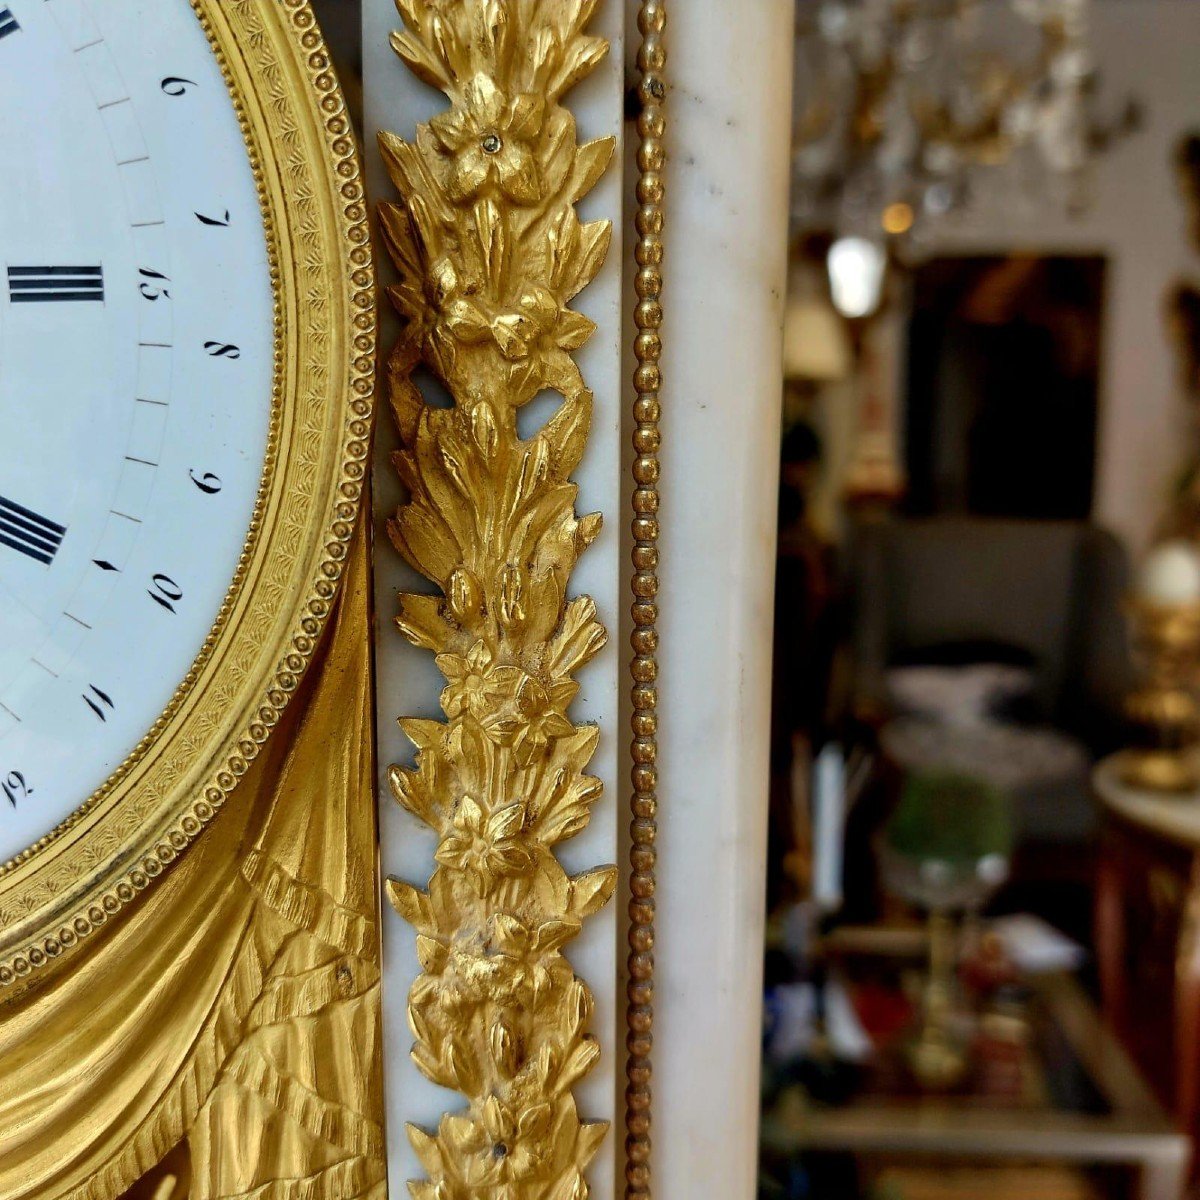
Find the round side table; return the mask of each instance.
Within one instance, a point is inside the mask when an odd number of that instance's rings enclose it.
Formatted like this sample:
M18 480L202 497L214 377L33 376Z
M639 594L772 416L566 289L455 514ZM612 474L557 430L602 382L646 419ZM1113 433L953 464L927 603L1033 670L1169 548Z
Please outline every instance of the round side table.
M1184 1131L1196 1133L1200 1116L1200 793L1163 794L1132 787L1122 780L1120 754L1101 760L1092 771L1092 788L1105 816L1097 873L1095 936L1104 1012L1157 1088L1168 1099Z

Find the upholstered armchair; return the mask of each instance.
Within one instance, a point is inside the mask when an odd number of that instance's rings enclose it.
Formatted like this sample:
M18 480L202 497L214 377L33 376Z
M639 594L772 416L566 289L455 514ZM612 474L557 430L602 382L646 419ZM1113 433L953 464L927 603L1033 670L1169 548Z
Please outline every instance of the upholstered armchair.
M1040 727L1046 743L1059 742L1063 766L1011 787L1020 836L1034 842L1084 841L1095 827L1096 811L1089 792L1087 765L1096 757L1116 747L1122 734L1121 703L1132 675L1122 603L1129 579L1128 557L1118 540L1105 530L1084 522L1026 521L955 517L861 523L854 531L848 563L851 610L852 699L856 710L885 716L892 705L887 676L893 667L924 663L946 666L999 662L1027 669L1030 685L1017 706L1021 728Z

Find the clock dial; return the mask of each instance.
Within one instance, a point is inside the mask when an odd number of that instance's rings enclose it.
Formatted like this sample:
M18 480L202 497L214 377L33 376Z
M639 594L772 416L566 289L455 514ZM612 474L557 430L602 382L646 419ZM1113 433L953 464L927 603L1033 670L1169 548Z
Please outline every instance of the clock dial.
M274 294L256 180L232 99L203 27L187 0L11 0L0 13L0 418L0 864L42 840L99 790L155 726L203 649L229 591L251 526L267 453L274 377Z

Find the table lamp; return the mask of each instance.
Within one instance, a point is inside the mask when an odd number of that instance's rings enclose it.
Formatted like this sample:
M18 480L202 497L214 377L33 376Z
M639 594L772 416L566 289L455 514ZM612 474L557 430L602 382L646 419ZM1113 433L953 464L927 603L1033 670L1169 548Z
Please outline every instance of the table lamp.
M1124 753L1121 768L1122 779L1131 786L1167 793L1188 792L1200 785L1196 748L1200 740L1200 707L1196 695L1196 678L1200 657L1200 551L1188 541L1172 540L1154 547L1144 562L1128 605L1134 640L1145 663L1145 678L1126 700L1126 712L1139 734L1139 744Z

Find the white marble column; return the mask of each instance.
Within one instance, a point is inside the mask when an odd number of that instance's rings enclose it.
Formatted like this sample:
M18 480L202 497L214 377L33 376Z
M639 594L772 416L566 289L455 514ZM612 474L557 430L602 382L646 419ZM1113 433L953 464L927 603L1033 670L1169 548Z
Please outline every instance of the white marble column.
M610 218L615 224L613 248L601 274L572 304L598 324L598 332L576 357L586 381L595 393L594 424L586 455L575 477L580 486L579 512L601 511L606 521L601 536L584 555L572 579L573 592L591 594L611 637L607 650L580 673L581 692L571 711L575 720L600 724L600 747L588 770L602 779L606 790L587 831L557 848L571 874L618 859L618 826L622 821L625 732L618 715L619 694L624 685L619 627L623 608L621 530L626 521L626 498L620 475L622 435L622 348L627 336L621 313L622 154L619 149L611 170L580 206L581 219ZM390 799L385 776L388 763L411 763L413 750L396 725L397 715L439 716L437 698L443 684L429 652L412 648L393 627L397 590L427 591L429 587L402 564L388 542L382 523L400 500L400 489L387 459L396 441L381 394L375 477L377 674L382 872L424 885L433 868L434 836ZM405 1017L407 991L419 972L413 930L384 905L385 1074L390 1195L407 1196L406 1180L423 1176L404 1131L407 1121L434 1128L442 1111L460 1109L461 1099L426 1082L408 1058L412 1040ZM444 98L417 80L389 48L389 34L400 25L393 0L363 0L364 99L369 184L375 201L393 196L374 143L377 131L385 128L411 140L416 124L447 107ZM617 962L623 940L616 901L586 923L583 935L568 948L568 958L596 993L593 1029L603 1045L601 1063L576 1090L584 1117L616 1121L623 1036L617 990ZM566 98L578 121L581 140L623 133L624 12L619 0L606 0L593 22L593 29L613 42L608 60ZM612 1195L619 1134L612 1134L588 1175L598 1198ZM384 323L384 345L395 338L395 325ZM391 280L390 266L380 262L381 280Z
M794 5L791 0L678 0L670 5L668 221L666 246L663 419L660 815L653 1171L659 1196L747 1200L755 1194L761 1013L771 648L781 390L781 327L785 279Z
M751 1200L756 1166L772 599L777 480L792 36L791 0L674 0L671 15L669 213L662 499L661 816L654 1176L657 1194ZM595 768L609 790L587 834L564 847L571 869L618 859L618 827L625 828L627 758L628 471L627 463L631 322L616 249L604 271L579 302L601 329L580 360L598 401L591 445L580 473L581 507L604 510L607 530L578 569L576 587L595 596L613 638L609 652L589 668L576 712L604 730ZM435 715L440 679L428 654L410 648L392 629L396 590L415 583L382 537L382 521L398 499L386 458L394 435L381 424L376 491L380 762L407 761L411 751L393 722L396 714ZM431 1125L453 1097L426 1083L409 1063L404 997L418 970L411 931L393 914L385 911L385 1007L390 1178L394 1196L419 1170L403 1133L406 1120ZM589 925L569 956L596 991L604 1059L580 1093L586 1115L620 1120L624 925L612 906ZM377 199L389 194L372 141L379 127L408 135L443 103L405 70L386 45L396 14L391 0L364 0L365 97L370 175ZM636 1L605 0L596 25L615 45L608 64L575 93L573 106L586 136L621 132L623 33L636 38ZM381 785L383 871L422 882L429 874L433 840L391 802ZM619 1195L620 1133L615 1130L591 1175L596 1198ZM586 215L620 217L622 186L616 167L586 202Z

